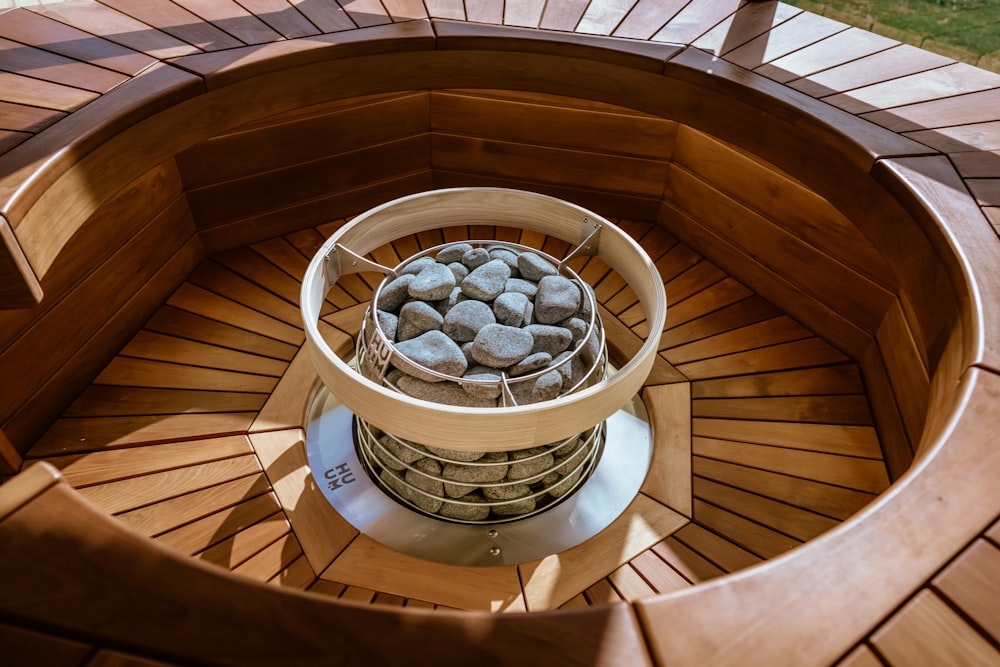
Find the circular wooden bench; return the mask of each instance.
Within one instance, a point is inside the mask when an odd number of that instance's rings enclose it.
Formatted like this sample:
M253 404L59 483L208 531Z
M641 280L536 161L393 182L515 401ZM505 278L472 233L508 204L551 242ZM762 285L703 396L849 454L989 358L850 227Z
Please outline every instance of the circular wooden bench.
M997 571L992 554L998 510L996 432L1000 242L949 153L975 153L979 176L996 178L995 153L935 148L918 109L838 108L747 69L754 39L725 47L739 25L726 28L674 44L437 19L406 21L162 59L137 68L133 76L0 157L3 228L3 368L25 382L4 390L1 452L11 473L54 421L204 257L353 214L401 194L447 185L528 183L586 206L658 224L822 338L860 366L892 486L851 519L790 552L733 576L626 604L518 615L397 610L356 605L252 584L155 546L81 500L50 467L34 466L0 488L0 532L4 537L4 571L21 573L5 584L4 623L54 635L46 646L87 644L171 661L240 664L285 659L325 663L332 654L370 663L399 661L419 646L419 663L483 658L522 663L633 664L780 664L793 654L809 665L860 659L875 649L889 662L901 659L891 630L939 613L941 592L973 622L951 647L989 656L997 609L967 583ZM305 132L313 109L340 115L344 135L315 134L337 154L322 160L282 135L282 128ZM547 150L516 153L498 136L553 121ZM622 109L613 138L594 131L587 109ZM736 13L751 23L767 15L748 6ZM960 96L954 118L966 118ZM123 608L129 619L109 622Z

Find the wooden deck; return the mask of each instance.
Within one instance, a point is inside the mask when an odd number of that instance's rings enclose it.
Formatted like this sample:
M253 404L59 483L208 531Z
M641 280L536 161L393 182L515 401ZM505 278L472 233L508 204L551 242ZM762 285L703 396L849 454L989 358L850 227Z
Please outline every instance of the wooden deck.
M55 466L75 492L38 467L0 485L0 535L20 548L4 550L6 602L0 611L0 639L27 663L96 664L125 660L246 664L268 656L267 636L289 638L303 664L329 653L301 629L343 627L360 661L393 660L378 628L432 624L451 645L429 643L427 657L483 656L529 664L553 650L582 664L779 664L796 654L803 664L995 664L999 661L997 450L1000 295L1000 76L776 2L681 0L522 2L434 0L228 2L74 0L0 9L0 372L0 474L41 459ZM659 430L656 466L626 519L578 551L488 576L402 560L341 521L310 491L300 447L303 387L313 379L299 352L298 279L319 242L345 218L401 194L464 184L513 186L555 194L614 218L655 258L670 301L665 331L649 332L634 297L608 267L588 262L619 356L659 334L661 359L642 394ZM323 319L344 346L372 286L360 275L333 292ZM93 559L55 558L71 542L101 554L145 596L131 595ZM178 607L215 633L211 649L169 611ZM99 619L127 608L159 622L109 627ZM436 241L425 234L380 250L388 260ZM149 568L190 584L173 591L146 573ZM218 620L241 612L252 637ZM103 603L85 590L106 575ZM556 614L479 614L562 607ZM259 616L254 605L281 606L281 616ZM558 249L556 240L527 236L524 243ZM399 577L401 561L422 576ZM249 579L284 587L265 592Z

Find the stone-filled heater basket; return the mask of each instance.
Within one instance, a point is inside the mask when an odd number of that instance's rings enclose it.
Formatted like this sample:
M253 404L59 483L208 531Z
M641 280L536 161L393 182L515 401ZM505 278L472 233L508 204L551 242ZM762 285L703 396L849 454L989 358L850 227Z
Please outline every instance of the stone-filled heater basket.
M307 345L317 372L327 389L367 427L371 426L399 438L457 452L506 452L548 445L600 428L600 424L634 397L652 369L666 313L666 296L658 272L640 246L616 226L592 212L559 199L530 192L497 188L459 188L426 192L394 200L359 215L328 239L313 258L303 280L301 303ZM321 336L318 325L323 299L344 274L373 270L385 273L387 269L364 258L370 251L397 239L429 230L466 225L494 225L538 232L566 241L572 248L563 263L576 256L595 255L616 271L634 291L648 319L650 336L631 359L615 359L617 367L582 389L543 402L495 407L465 407L418 399L383 385L377 377L367 377L338 356Z

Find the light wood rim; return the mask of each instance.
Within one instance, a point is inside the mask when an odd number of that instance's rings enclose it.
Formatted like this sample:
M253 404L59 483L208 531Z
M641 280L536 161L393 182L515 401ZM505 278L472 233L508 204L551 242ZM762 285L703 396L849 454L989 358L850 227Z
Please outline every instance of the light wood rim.
M641 388L651 370L657 354L657 337L648 338L633 358L624 363L617 372L586 390L550 402L506 408L473 408L449 406L413 398L390 391L362 377L335 354L320 335L317 323L323 299L328 290L324 269L325 258L338 243L362 256L382 245L404 236L432 229L475 224L504 225L541 232L578 245L584 218L598 221L603 225L597 254L633 288L649 319L649 331L662 331L666 313L666 296L656 268L641 247L613 224L593 212L552 197L524 191L495 188L458 188L432 191L400 198L365 212L332 235L313 258L304 277L301 300L307 344L318 373L326 386L356 415L403 438L447 448L469 451L515 450L555 442L591 427L614 413Z

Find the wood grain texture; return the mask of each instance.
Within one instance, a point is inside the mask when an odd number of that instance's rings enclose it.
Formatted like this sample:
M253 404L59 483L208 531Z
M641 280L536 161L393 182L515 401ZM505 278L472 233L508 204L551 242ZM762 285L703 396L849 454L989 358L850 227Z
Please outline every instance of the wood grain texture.
M666 505L684 516L691 517L691 463L690 388L686 383L673 384L647 387L643 390L643 401L649 412L654 444L653 455L647 476L640 489L642 493Z

